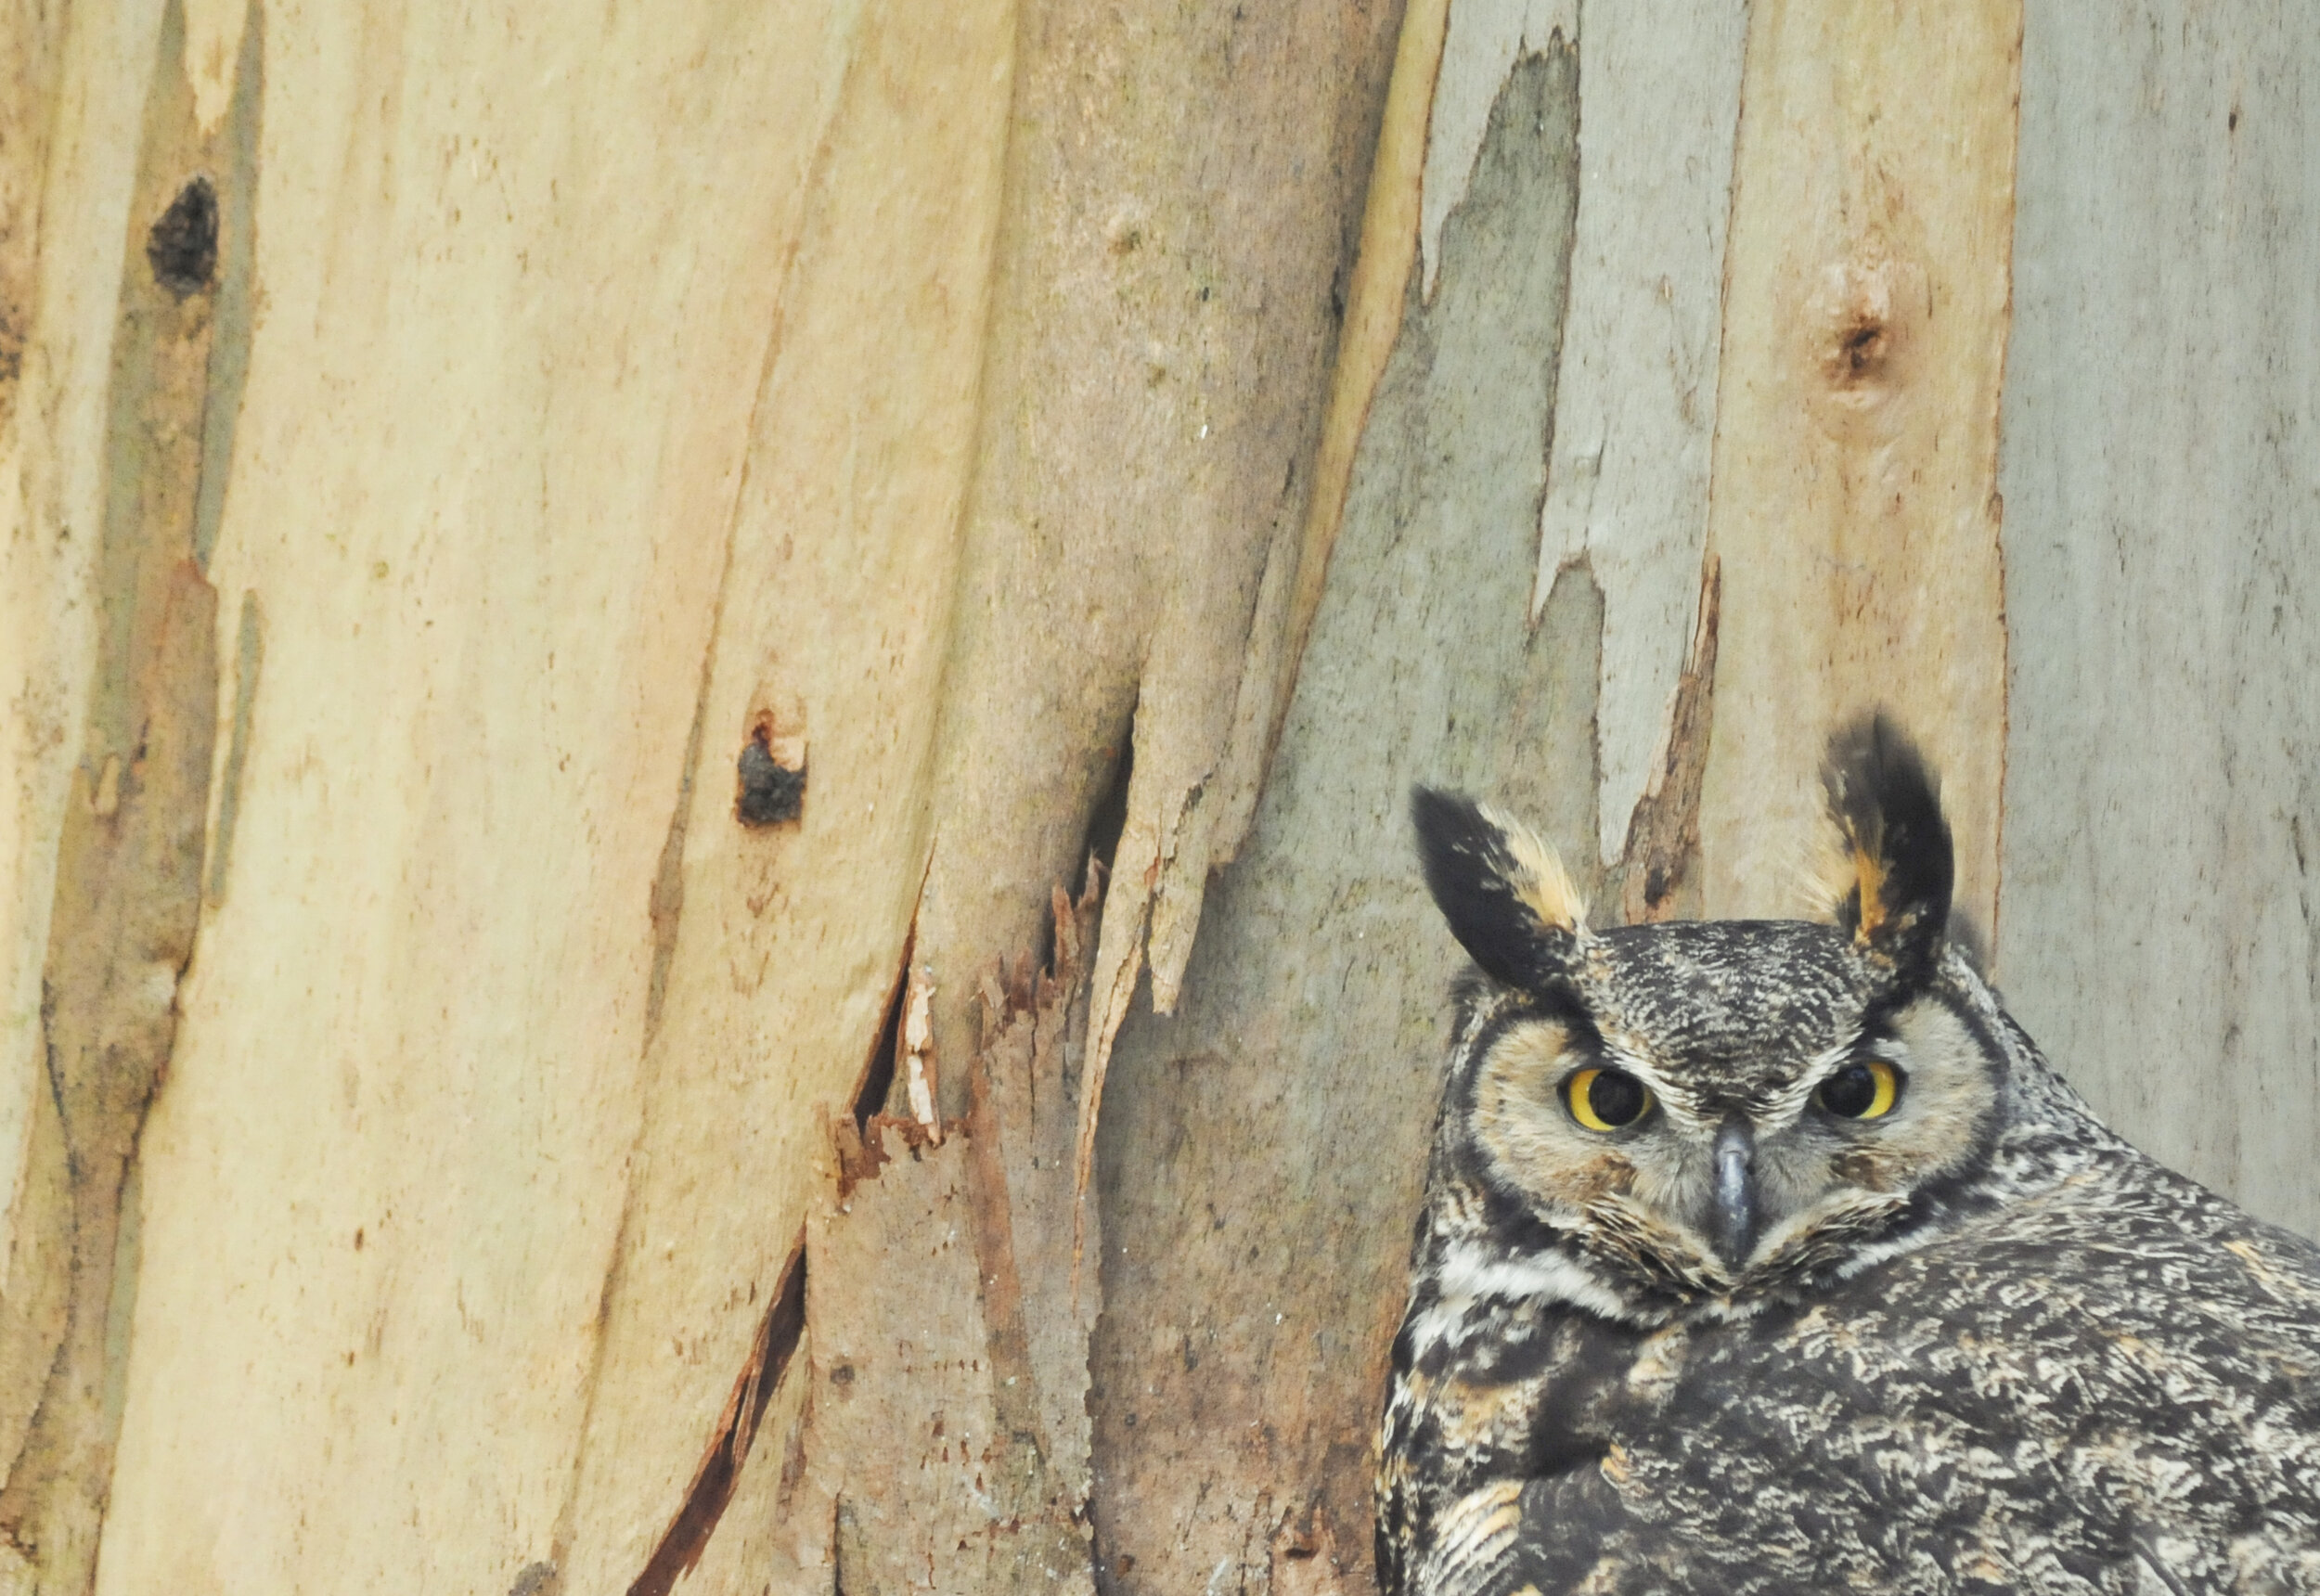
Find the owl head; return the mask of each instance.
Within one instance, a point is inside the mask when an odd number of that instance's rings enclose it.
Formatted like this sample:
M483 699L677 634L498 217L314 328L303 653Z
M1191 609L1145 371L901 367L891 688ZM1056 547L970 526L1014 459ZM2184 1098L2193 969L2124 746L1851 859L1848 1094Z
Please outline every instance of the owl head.
M1495 1256L1560 1256L1619 1303L1727 1295L1847 1272L1875 1255L1880 1243L1954 1206L1990 1158L2003 1107L2010 1056L1995 1002L1949 939L1953 850L1934 779L1917 752L1882 717L1863 721L1834 740L1824 776L1838 853L1829 921L1680 922L1594 931L1554 854L1518 824L1464 797L1420 789L1413 809L1426 881L1450 929L1479 969L1462 987L1462 1018L1436 1143L1434 1182L1464 1222L1495 1237Z

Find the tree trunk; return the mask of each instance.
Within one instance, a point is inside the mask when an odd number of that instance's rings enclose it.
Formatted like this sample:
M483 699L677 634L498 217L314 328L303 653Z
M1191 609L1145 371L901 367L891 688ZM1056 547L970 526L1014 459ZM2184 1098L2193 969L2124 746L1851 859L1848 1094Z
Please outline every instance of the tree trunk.
M1968 908L2017 1014L2120 1128L2268 1217L2320 1233L2320 951L2312 926L2320 804L2312 418L2320 404L2320 16L2289 6L1831 0L1318 0L1205 9L1046 0L629 7L589 19L369 0L329 9L175 0L106 9L17 6L0 35L0 1590L1352 1592L1369 1588L1371 1446L1456 965L1411 866L1403 804L1413 780L1477 790L1541 825L1612 920L1798 912L1826 729L1869 702L1890 704L1942 766Z

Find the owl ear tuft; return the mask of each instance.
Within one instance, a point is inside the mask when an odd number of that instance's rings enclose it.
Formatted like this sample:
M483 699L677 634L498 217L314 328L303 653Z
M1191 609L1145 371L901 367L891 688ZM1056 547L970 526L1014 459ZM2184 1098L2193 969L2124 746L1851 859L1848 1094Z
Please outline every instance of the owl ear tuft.
M1880 711L1841 728L1831 740L1823 777L1829 810L1841 847L1828 884L1837 923L1866 951L1906 972L1921 971L1938 958L1949 920L1954 872L1953 839L1940 804L1938 782L1916 746Z
M1554 851L1524 826L1462 794L1414 788L1411 809L1425 881L1453 934L1483 971L1505 985L1534 991L1567 978L1584 922L1585 906Z

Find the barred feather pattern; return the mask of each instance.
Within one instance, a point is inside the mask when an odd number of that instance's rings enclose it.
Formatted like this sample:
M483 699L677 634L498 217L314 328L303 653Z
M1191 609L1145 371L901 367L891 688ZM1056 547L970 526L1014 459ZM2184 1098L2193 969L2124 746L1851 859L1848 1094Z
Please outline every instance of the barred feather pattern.
M1500 1178L1475 1141L1472 1082L1495 1041L1539 1010L1539 996L1471 978L1462 997L1380 1441L1378 1569L1386 1596L1847 1591L2320 1596L2320 1247L2268 1226L2139 1152L2095 1120L1955 949L1945 949L1921 998L1944 1007L1989 1055L1997 1101L1970 1167L1934 1186L1865 1201L1778 1267L1728 1272L1694 1255L1653 1260L1648 1232L1620 1233L1612 1209L1553 1219ZM1729 1019L1750 985L1796 985L1778 1003L1739 1003L1746 1023L1841 1035L1883 998L1834 929L1735 923L1605 933L1586 952L1621 1003L1610 1021L1674 1050ZM1739 1090L1755 1055L1746 1036L1697 1050Z

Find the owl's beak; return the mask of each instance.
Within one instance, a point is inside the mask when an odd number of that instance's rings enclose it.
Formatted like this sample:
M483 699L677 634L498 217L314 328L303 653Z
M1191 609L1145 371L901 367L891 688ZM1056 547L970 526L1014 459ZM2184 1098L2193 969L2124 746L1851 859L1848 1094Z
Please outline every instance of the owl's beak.
M1745 1118L1735 1113L1719 1130L1714 1144L1714 1205L1712 1242L1720 1257L1735 1269L1753 1251L1758 1230L1757 1193L1753 1169L1754 1147L1752 1128Z

